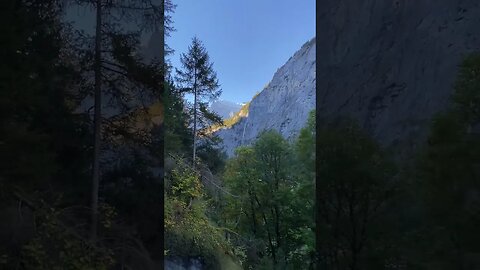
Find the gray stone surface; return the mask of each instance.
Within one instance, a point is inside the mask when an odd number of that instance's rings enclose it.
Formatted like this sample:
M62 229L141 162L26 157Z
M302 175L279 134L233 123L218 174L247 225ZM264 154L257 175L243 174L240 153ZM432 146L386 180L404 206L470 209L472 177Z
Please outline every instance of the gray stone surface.
M380 142L385 146L396 146L400 152L410 151L423 142L426 137L430 120L434 114L447 108L459 64L464 56L480 47L480 0L445 0L441 1L425 0L408 1L402 0L363 1L351 0L328 0L318 2L319 15L317 52L319 60L317 102L320 116L328 117L342 115L351 115Z
M319 83L316 98L319 116L329 119L344 115L351 116L381 144L394 150L399 155L412 153L426 140L432 116L448 108L459 64L468 53L480 50L480 0L418 0L414 1L396 0L327 0L318 2L317 47L318 60L317 79ZM270 83L252 102L249 116L243 119L236 125L229 129L220 130L217 134L224 139L226 152L231 156L234 148L241 144L248 144L264 129L274 128L291 139L305 122L308 111L314 108L315 70L315 50L307 44L279 69Z
M254 141L262 131L272 129L279 131L284 137L290 139L295 138L301 128L305 125L309 112L315 108L315 39L312 39L303 45L301 49L294 54L287 62L287 63L277 70L269 84L251 101L248 114L236 124L229 128L222 129L216 132L219 137L223 139L223 147L228 156L232 156L235 148L241 145L247 145Z
M236 113L239 111L242 106L242 105L237 103L225 100L219 100L212 102L212 103L209 108L212 111L216 113L225 120L231 117Z

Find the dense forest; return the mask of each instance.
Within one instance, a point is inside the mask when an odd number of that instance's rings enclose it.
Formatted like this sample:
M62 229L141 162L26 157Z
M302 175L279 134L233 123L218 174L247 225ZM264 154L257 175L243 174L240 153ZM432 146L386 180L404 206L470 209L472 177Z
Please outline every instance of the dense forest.
M193 37L188 51L181 53L182 67L175 69L164 59L145 60L141 52L141 35L154 30L166 35L175 33L171 16L175 6L169 1L106 1L4 0L1 5L0 126L0 269L162 269L165 261L197 260L203 269L452 269L471 270L480 268L480 184L480 128L480 54L469 54L459 67L450 107L432 120L428 141L408 158L398 158L394 149L384 149L358 123L348 118L326 119L318 112L312 111L306 125L294 140L289 141L273 130L264 131L253 144L237 148L232 159L222 153L219 141L209 127L229 125L208 109L207 103L220 95L220 85L207 49L198 38ZM84 5L97 12L95 34L78 31L62 17L68 5ZM173 48L166 46L157 49L168 59ZM136 27L133 31L124 29L125 22Z
M8 0L1 3L2 37L1 65L0 187L0 269L159 269L163 263L163 206L161 170L163 166L162 96L163 82L162 59L157 59L147 63L139 53L140 34L155 25L163 28L163 5L153 5L138 11L150 1L113 2L109 1L60 1ZM82 5L96 11L96 32L92 34L76 30L62 15L70 5ZM122 19L139 27L128 32L121 27Z

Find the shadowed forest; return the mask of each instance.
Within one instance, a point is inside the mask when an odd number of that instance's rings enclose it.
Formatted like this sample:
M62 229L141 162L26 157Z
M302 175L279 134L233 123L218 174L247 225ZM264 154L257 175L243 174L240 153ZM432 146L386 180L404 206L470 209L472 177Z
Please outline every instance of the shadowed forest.
M162 103L163 81L163 59L145 61L139 53L139 39L142 32L154 31L155 26L163 29L163 5L149 1L64 1L8 0L1 3L1 22L2 44L1 59L0 194L0 269L163 269L163 183L162 179L163 155L163 107ZM77 30L63 16L67 8L80 6L93 11L96 28L93 34ZM137 27L133 30L124 30L120 24L127 22Z
M382 149L351 120L341 119L331 123L320 120L317 132L317 197L316 212L318 265L325 269L476 269L480 266L479 224L479 186L478 153L479 141L477 108L480 91L480 57L478 53L467 55L459 68L450 108L436 116L431 123L427 143L407 157L399 159L395 149Z

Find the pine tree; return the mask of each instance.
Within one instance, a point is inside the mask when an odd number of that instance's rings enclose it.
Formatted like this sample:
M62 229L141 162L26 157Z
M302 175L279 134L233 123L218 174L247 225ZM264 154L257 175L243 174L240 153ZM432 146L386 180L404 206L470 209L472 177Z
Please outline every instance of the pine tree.
M73 183L83 182L81 169L85 162L85 147L87 132L84 115L79 114L73 115L73 107L78 101L70 90L72 85L78 84L78 74L70 61L66 47L67 40L65 36L69 28L60 21L63 6L56 1L21 1L7 0L2 14L3 49L0 56L3 60L0 66L0 134L0 182L4 181L9 185L20 187L27 193L30 189L40 191L49 183L53 186L62 183L70 188Z
M94 148L92 178L92 190L91 197L92 219L91 235L92 241L96 241L98 217L98 192L101 173L100 166L100 155L102 144L104 127L102 127L105 119L102 118L102 96L109 95L121 103L132 105L132 99L138 96L131 93L132 91L140 91L145 88L149 88L155 92L163 89L159 81L164 81L161 71L156 75L147 67L141 63L141 59L135 56L134 52L139 42L139 34L144 31L157 29L163 26L164 20L164 0L159 3L152 0L139 0L135 1L125 0L119 1L97 0L73 0L71 3L93 7L96 12L96 27L94 41L94 50L87 49L85 55L90 58L93 54L93 66L94 82ZM122 28L122 24L132 24L139 28L137 32L126 32ZM128 106L121 104L125 111ZM159 66L164 64L161 58Z
M211 116L206 108L205 98L215 99L219 97L221 92L216 73L213 69L213 65L210 61L208 53L199 39L194 37L187 53L183 53L181 56L182 70L176 70L177 75L176 80L182 92L193 94L194 99L193 110L193 163L195 165L197 141L197 128L200 117L207 117Z

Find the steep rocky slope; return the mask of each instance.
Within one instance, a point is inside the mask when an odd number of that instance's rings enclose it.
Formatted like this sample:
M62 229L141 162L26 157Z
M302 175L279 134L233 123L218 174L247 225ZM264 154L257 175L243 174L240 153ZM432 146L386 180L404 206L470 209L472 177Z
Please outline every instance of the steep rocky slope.
M274 129L278 131L286 138L290 139L295 137L300 129L305 125L309 112L315 108L315 38L303 45L301 49L294 54L274 75L270 83L257 95L252 100L249 105L248 114L232 126L216 131L216 135L223 139L223 147L228 156L232 156L234 149L240 145L245 145L251 143L264 130Z
M227 119L231 117L236 113L239 111L242 106L241 104L235 103L230 101L222 100L218 100L213 102L210 106L210 110L218 114L223 119Z
M445 0L441 1L423 0L410 1L390 0L382 1L328 0L318 2L318 37L317 50L319 62L317 73L319 85L317 93L318 114L326 118L345 114L352 115L380 142L386 146L392 146L401 152L410 151L423 142L426 137L430 120L434 114L447 108L458 65L466 54L480 48L480 0Z

